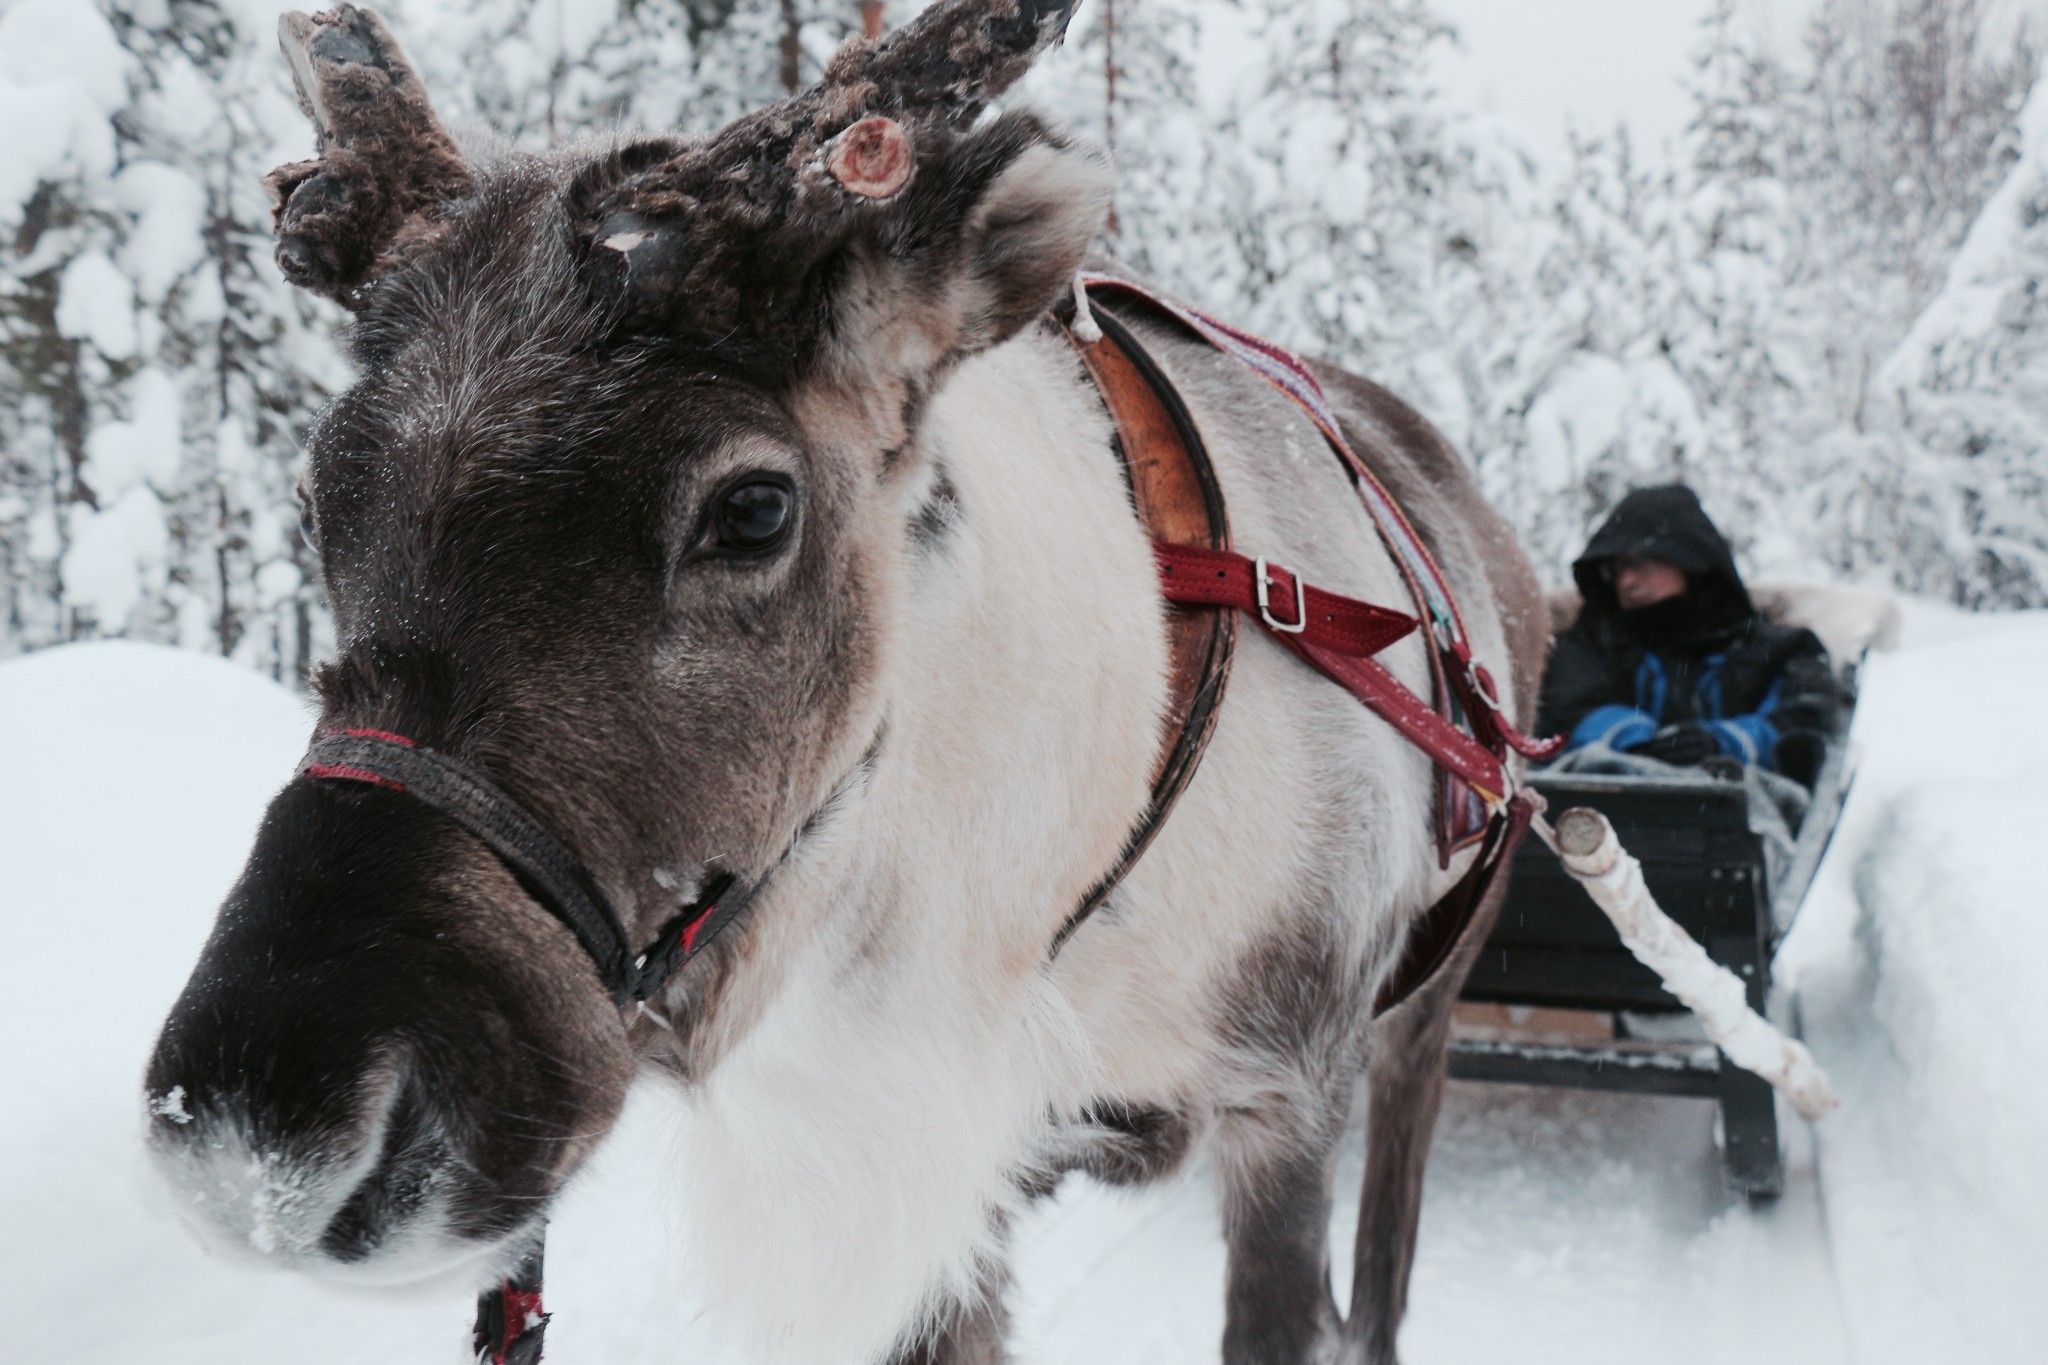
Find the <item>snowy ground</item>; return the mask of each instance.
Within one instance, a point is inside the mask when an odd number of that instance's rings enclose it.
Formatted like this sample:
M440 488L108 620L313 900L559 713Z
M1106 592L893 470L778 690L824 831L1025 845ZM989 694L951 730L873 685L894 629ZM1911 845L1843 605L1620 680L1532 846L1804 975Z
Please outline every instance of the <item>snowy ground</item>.
M2026 705L2048 667L2048 615L1963 618L1916 610L1904 651L1871 664L1858 728L1865 763L1836 844L1781 964L1797 985L1804 1028L1846 1099L1815 1138L1793 1125L1788 1196L1764 1213L1731 1200L1721 1184L1709 1104L1454 1085L1437 1138L1404 1353L1410 1365L1438 1362L2001 1362L2041 1358L2031 1281L2048 1258L2048 927L2031 854L2048 823L2048 741ZM309 719L297 699L242 670L194 654L105 643L55 650L0 666L0 1069L0 1281L8 1291L5 1359L35 1365L453 1364L467 1319L468 1294L451 1285L401 1294L346 1292L204 1258L159 1202L139 1162L139 1069L267 798L302 749ZM1016 1305L1019 1355L1035 1365L1163 1365L1215 1359L1223 1256L1207 1189L1201 1181L1133 1197L1072 1184L1022 1232ZM688 1290L665 1214L664 1094L646 1091L565 1202L551 1239L552 1362L691 1361ZM1355 1189L1361 1156L1353 1146L1343 1174Z

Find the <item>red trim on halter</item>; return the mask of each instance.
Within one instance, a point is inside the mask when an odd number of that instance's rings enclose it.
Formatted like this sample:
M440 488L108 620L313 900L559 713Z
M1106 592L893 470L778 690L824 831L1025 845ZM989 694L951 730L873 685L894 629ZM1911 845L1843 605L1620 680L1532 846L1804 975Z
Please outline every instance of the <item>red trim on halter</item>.
M713 904L683 928L680 939L681 949L686 958L694 954L696 937L717 907Z
M366 728L352 728L339 732L347 735L380 739L409 747L416 747L416 742L409 738L382 730Z
M315 778L354 781L377 786L401 793L407 789L403 783L363 769L351 766L318 764L307 764L304 771L307 776Z
M516 1288L512 1281L506 1280L501 1291L504 1318L503 1339L492 1357L496 1365L501 1365L506 1359L510 1349L529 1329L539 1326L545 1319L542 1307L542 1294L538 1291L524 1291Z

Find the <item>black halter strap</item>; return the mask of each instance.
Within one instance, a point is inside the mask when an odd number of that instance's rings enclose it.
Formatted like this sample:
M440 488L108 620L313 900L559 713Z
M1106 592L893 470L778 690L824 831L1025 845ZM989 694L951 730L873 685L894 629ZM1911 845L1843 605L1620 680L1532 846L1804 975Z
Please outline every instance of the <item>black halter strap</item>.
M308 779L361 783L399 792L447 816L490 848L544 907L570 929L591 958L617 1006L649 999L738 913L739 901L720 907L735 879L723 874L667 924L645 950L635 953L620 917L572 850L473 766L389 732L358 729L326 733L314 742L301 769Z
M545 1331L551 1316L542 1307L543 1249L538 1243L509 1276L479 1295L472 1337L472 1357L476 1365L540 1365Z

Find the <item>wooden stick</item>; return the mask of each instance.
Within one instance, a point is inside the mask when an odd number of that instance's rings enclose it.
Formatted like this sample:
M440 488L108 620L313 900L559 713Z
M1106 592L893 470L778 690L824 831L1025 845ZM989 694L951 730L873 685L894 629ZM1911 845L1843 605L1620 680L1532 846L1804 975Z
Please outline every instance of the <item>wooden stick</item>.
M1666 989L1692 1010L1729 1060L1771 1082L1808 1120L1816 1120L1838 1105L1825 1074L1803 1044L1787 1037L1749 1007L1743 980L1716 962L1657 905L1644 882L1639 862L1622 849L1607 818L1593 809L1573 808L1559 816L1554 827L1539 813L1532 826L1617 928L1624 943L1637 959L1657 973Z

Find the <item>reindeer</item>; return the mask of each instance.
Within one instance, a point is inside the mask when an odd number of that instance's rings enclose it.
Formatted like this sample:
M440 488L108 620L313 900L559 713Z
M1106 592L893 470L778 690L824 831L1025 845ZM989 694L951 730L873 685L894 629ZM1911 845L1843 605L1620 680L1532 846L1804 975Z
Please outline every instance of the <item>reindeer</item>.
M1068 343L1043 321L1103 229L1112 176L1104 154L1031 111L987 108L1063 31L1074 0L946 0L885 41L850 43L813 88L706 137L614 137L545 154L472 155L444 130L392 35L365 9L286 16L282 35L320 155L276 172L278 261L291 280L350 309L356 379L311 428L303 496L336 619L337 653L315 675L322 731L387 732L461 760L553 830L639 943L719 886L731 919L643 1008L621 1008L593 957L523 875L447 814L374 782L290 781L275 799L147 1069L151 1152L206 1236L290 1268L376 1283L454 1271L484 1282L516 1261L641 1074L680 1088L692 1278L714 1326L750 1361L996 1362L1004 1358L1004 1236L1019 1210L1068 1170L1122 1183L1161 1180L1206 1151L1218 1177L1228 1250L1226 1362L1393 1361L1454 997L1498 898L1424 989L1375 1024L1368 1007L1422 913L1461 873L1431 842L1432 764L1384 723L1262 635L1244 640L1206 759L1156 841L1100 913L1054 956L1048 946L1145 810L1168 684L1159 578L1114 460L1110 422ZM1158 321L1135 322L1210 443L1236 533L1345 593L1406 607L1404 582L1302 411L1239 365ZM1346 428L1444 565L1511 715L1527 720L1548 630L1533 573L1453 450L1414 412L1363 379L1321 368ZM1367 1100L1368 1166L1348 1313L1332 1297L1328 1248L1334 1153L1356 1100ZM1412 636L1381 659L1427 697L1424 647Z

